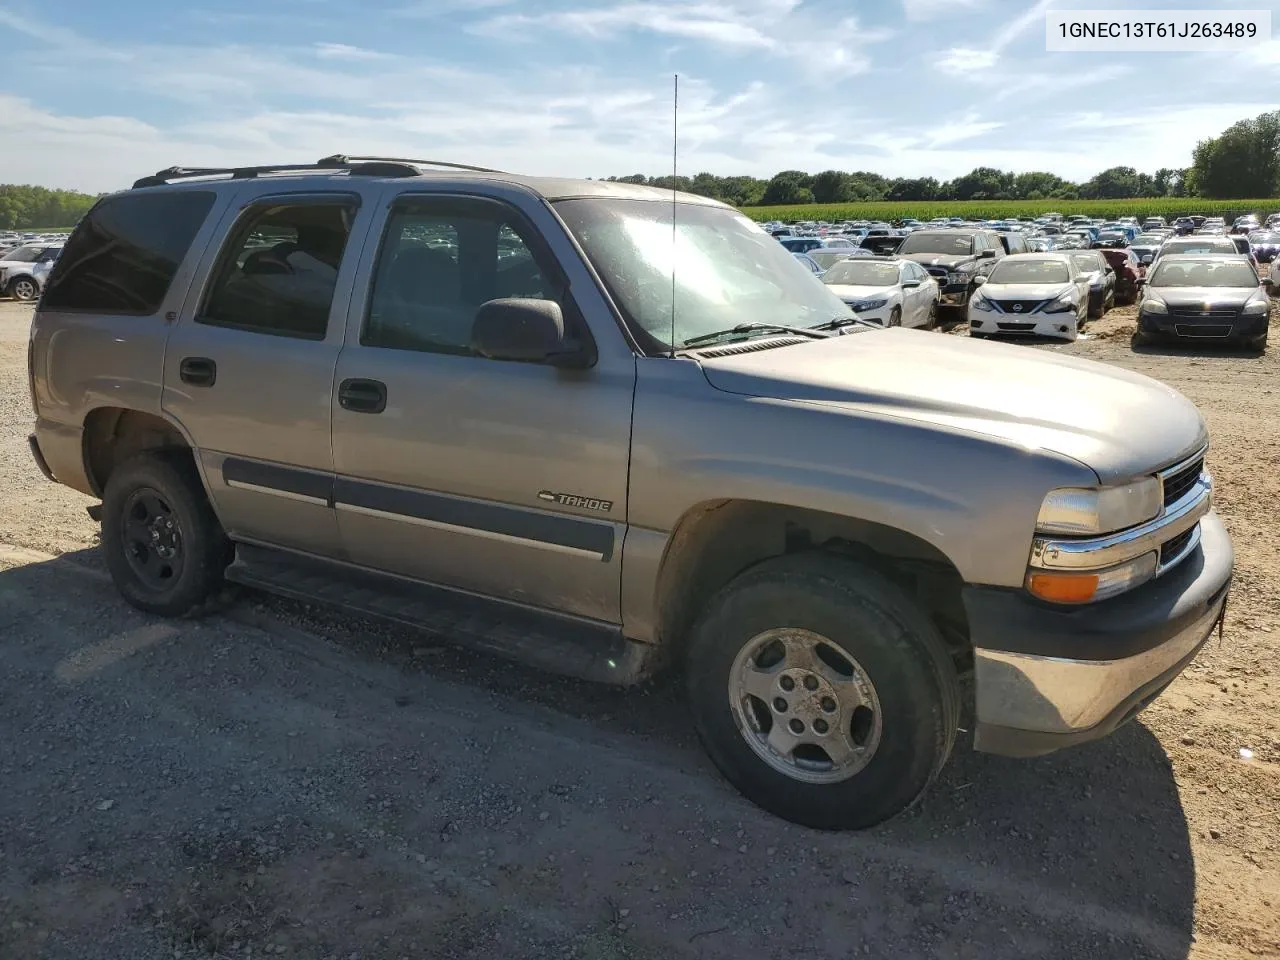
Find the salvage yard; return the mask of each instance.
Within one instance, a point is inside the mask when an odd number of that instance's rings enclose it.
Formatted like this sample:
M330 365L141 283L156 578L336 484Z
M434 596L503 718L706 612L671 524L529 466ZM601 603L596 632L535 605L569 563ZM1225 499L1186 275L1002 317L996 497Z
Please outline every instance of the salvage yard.
M702 756L674 683L623 691L555 678L452 648L442 639L247 592L229 593L222 611L198 622L145 617L118 598L104 571L86 498L42 479L30 457L26 352L30 306L2 302L0 318L0 959L125 960L184 957L425 958L735 958L1193 958L1280 957L1280 666L1280 339L1265 355L1130 347L1133 307L1114 309L1074 344L1036 347L1121 365L1164 380L1197 402L1209 422L1217 502L1236 543L1236 577L1223 633L1140 719L1103 741L1030 762L975 755L963 735L948 767L917 810L864 834L821 834L772 818L741 799Z

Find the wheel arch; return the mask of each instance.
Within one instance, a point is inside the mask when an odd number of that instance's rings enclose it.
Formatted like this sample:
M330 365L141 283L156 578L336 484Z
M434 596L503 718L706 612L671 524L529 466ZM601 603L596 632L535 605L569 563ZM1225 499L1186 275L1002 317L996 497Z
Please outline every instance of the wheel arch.
M94 494L101 497L113 470L128 459L148 451L163 451L182 452L191 457L193 464L202 475L190 436L182 426L166 416L125 407L99 406L86 413L82 429L82 452L85 475Z
M775 557L802 552L827 552L839 556L854 557L886 574L920 602L949 645L960 669L964 670L971 655L967 618L960 593L965 580L945 552L915 533L873 521L784 504L744 500L720 500L701 503L685 512L668 539L655 581L655 640L669 648L668 655L679 656L692 624L708 599L734 578L759 563Z

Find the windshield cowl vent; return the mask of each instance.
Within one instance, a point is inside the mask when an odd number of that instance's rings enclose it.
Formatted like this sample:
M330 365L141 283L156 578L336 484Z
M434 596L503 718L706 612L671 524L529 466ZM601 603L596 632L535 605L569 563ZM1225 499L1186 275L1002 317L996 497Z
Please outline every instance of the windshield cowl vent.
M711 347L695 351L695 355L700 358L714 358L747 353L803 343L811 341L801 337L770 337L751 340L747 342Z

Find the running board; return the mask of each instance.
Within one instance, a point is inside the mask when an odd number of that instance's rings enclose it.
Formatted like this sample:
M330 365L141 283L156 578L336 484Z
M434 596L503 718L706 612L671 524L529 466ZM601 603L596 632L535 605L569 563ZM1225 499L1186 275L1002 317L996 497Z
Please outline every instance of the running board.
M656 647L626 639L617 626L583 618L561 615L516 603L502 601L321 558L237 542L235 560L225 572L226 580L301 601L320 603L354 615L370 616L425 630L449 642L505 657L546 671L594 681L626 685L646 679L657 666Z

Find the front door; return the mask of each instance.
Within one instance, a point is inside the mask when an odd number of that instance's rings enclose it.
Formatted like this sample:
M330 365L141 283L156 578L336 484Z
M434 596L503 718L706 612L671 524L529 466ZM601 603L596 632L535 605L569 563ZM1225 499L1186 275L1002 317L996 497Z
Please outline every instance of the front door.
M220 519L231 537L335 556L341 549L331 498L333 482L330 423L333 374L345 332L346 297L337 292L350 289L359 243L371 215L373 194L362 196L363 183L340 193L270 196L266 184L257 196L227 212L227 221L217 235L227 237L219 250L209 250L165 349L163 409L186 429L192 439Z
M352 561L420 580L615 623L620 621L619 600L635 366L633 356L601 351L590 369L567 370L540 363L503 362L484 358L470 349L471 324L479 304L501 297L535 297L560 302L570 334L590 340L589 333L543 231L559 227L543 207L519 210L513 203L489 198L421 194L403 195L388 208L379 248L361 269L363 301L353 302L348 338L338 360L333 411L335 500L343 543Z

